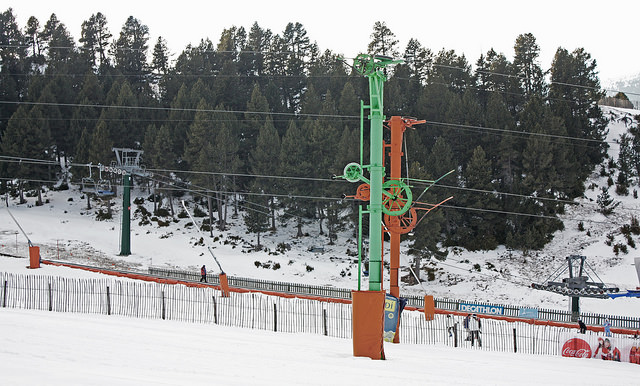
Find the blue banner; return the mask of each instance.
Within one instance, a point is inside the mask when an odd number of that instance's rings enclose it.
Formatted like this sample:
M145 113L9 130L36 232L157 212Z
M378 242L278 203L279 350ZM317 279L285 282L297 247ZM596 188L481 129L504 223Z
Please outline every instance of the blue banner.
M538 309L536 308L520 308L519 311L518 316L524 318L538 318Z
M458 310L462 312L483 314L496 315L504 315L504 309L502 306L484 305L475 304L469 303L460 303Z
M400 315L406 304L406 299L402 298L399 299L386 293L384 311L384 328L383 339L388 342L392 342L396 333L397 329L398 322Z

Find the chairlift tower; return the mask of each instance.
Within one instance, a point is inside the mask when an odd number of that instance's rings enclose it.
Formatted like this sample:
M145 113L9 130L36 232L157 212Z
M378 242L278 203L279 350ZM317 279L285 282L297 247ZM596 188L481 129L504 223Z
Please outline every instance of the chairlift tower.
M386 56L361 54L356 57L353 66L354 70L368 78L370 101L369 106L361 102L360 137L360 163L353 162L346 165L342 175L334 178L342 178L350 182L362 182L354 198L370 203L365 211L359 205L358 242L358 290L352 293L354 356L367 356L373 359L384 359L384 352L382 348L382 323L387 324L383 319L382 310L399 313L398 306L399 289L398 284L400 245L400 235L408 232L416 226L418 221L413 199L413 195L407 179L401 179L401 166L403 134L406 128L424 122L410 118L394 117L389 121L392 139L388 145L383 140L383 88L386 78L384 72L386 66L402 62ZM362 231L362 220L365 213L369 215L369 291L361 291ZM383 279L383 226L390 235L391 241L391 261L390 290L392 296L388 299L382 287ZM370 160L368 165L364 164L364 109L369 109L370 131ZM385 149L389 149L389 154L391 161L391 175L389 180L385 181ZM395 329L391 328L394 342L398 343L397 329L398 323ZM430 210L439 205L430 205ZM368 179L364 174L368 168ZM380 306L380 314L375 310Z
M131 202L130 193L132 178L133 175L147 177L149 174L141 163L143 150L138 150L127 148L116 148L112 148L116 156L116 162L112 163L112 167L117 169L123 171L123 208L121 226L121 248L120 255L127 256L131 254L130 241L130 234Z
M610 298L610 294L619 292L619 288L615 286L606 286L586 261L586 257L578 255L571 255L566 257L567 265L559 268L549 276L545 283L540 284L536 283L531 284L532 289L544 290L570 297L572 317L572 321L578 321L580 314L579 301L580 297L585 297L605 299ZM560 278L564 273L568 273L568 277ZM594 280L595 277L598 281Z

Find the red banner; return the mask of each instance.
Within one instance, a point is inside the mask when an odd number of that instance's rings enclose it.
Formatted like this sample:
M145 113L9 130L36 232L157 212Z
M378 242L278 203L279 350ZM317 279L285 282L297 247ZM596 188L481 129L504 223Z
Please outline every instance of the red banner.
M566 334L561 341L561 355L565 357L588 358L626 362L640 364L640 340L622 337L606 337L595 335L579 334L575 335L571 334Z

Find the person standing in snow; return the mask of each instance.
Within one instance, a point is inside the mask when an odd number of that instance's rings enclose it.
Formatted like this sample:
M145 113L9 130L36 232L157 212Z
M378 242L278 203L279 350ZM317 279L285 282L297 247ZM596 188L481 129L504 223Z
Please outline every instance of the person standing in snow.
M447 314L446 321L447 330L449 338L450 337L452 337L455 331L454 324L455 326L454 320L451 315L452 314Z
M201 268L201 277L200 282L204 282L207 283L206 272L206 268L204 264Z
M481 326L481 322L477 315L473 314L469 321L469 328L471 332L471 343L473 347L475 342L477 339L478 345L480 347L482 346L481 337L480 339Z
M578 320L579 330L579 331L581 334L585 334L587 328L585 324L582 320Z
M603 325L605 334L607 337L611 337L611 324L608 318L605 320Z
M469 326L471 315L472 314L467 314L463 321L463 326L465 330L466 334L465 342L466 341L470 341L471 339L471 335L470 331Z

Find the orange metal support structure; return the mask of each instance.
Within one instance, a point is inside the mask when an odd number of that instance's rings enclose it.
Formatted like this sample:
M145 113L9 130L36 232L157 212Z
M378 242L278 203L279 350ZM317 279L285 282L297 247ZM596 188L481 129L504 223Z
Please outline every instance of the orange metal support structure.
M391 136L390 144L388 145L390 162L390 179L398 181L402 179L402 174L401 170L402 164L402 158L404 154L402 150L403 138L404 133L407 127L411 127L415 124L423 123L426 121L418 121L414 119L397 116L392 116L389 121ZM392 230L398 229L400 225L400 216L385 216L386 223L390 238L390 294L395 297L399 298L399 277L400 255L400 238L401 232ZM394 338L394 343L399 343L399 324L398 329Z

